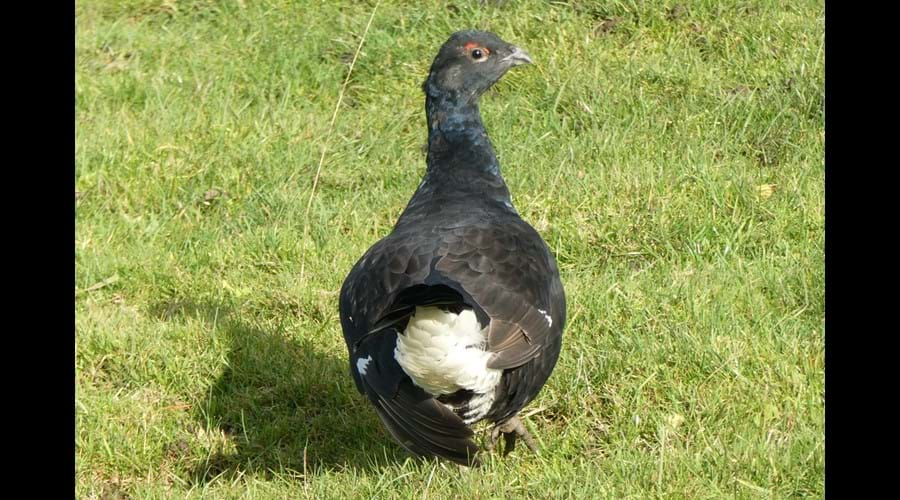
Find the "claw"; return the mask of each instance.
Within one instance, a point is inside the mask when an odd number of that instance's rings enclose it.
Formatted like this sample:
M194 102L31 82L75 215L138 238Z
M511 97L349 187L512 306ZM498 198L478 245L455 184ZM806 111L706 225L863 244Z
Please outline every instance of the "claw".
M538 448L533 438L521 421L517 416L513 417L495 425L491 432L490 437L486 445L486 450L491 451L494 449L501 434L504 436L504 456L508 455L514 448L518 437L522 438L529 449L536 454L538 453Z
M496 425L491 431L486 447L487 451L492 451L495 447L501 431L499 425Z

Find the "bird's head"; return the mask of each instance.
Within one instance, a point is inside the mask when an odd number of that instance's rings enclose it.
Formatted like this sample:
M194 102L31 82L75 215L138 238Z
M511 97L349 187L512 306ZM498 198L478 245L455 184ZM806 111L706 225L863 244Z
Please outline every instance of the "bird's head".
M469 100L476 99L493 85L512 67L532 63L530 56L522 49L506 42L493 33L482 31L460 31L453 34L442 46L432 64L427 81L424 86L426 93L438 92Z

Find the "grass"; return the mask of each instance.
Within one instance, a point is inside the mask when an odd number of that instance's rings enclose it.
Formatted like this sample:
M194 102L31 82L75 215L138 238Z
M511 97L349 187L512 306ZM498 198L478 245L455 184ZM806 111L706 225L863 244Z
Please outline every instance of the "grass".
M81 498L234 497L388 497L399 498L824 496L824 2L776 2L507 1L500 8L471 1L379 4L330 135L328 122L375 2L80 0L76 3L76 495ZM530 51L537 65L514 70L483 99L482 110L519 212L541 232L557 256L570 301L561 362L525 419L543 447L539 457L522 450L473 470L411 459L392 441L351 381L337 314L337 292L347 271L369 245L388 232L424 173L425 128L421 85L436 49L452 31L470 27L488 28ZM323 147L328 148L307 219L305 212Z

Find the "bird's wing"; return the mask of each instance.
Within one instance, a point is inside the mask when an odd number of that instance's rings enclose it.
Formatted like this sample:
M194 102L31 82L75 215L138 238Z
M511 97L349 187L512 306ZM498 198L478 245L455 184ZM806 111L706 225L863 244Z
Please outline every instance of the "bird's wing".
M415 386L393 357L394 347L396 343L396 332L392 330L367 339L361 347L368 357L364 373L359 373L363 389L393 437L412 453L421 456L438 456L465 465L474 465L478 447L472 439L473 433L458 416L419 387Z
M368 251L347 278L340 297L341 322L350 353L351 372L359 392L366 394L393 437L412 453L422 456L438 456L465 465L474 465L478 448L472 439L473 433L458 416L423 390L413 384L394 357L396 343L397 325L384 319L399 314L390 308L398 294L426 276L431 255L421 251L416 254L415 241L399 239L379 242Z
M487 365L491 368L508 369L520 366L539 355L542 349L560 335L565 321L565 298L555 261L538 233L525 222L478 225L459 228L444 233L442 247L445 251L433 267L445 283L453 288L456 283L490 319L487 349L495 354ZM435 284L440 281L432 277L428 280Z

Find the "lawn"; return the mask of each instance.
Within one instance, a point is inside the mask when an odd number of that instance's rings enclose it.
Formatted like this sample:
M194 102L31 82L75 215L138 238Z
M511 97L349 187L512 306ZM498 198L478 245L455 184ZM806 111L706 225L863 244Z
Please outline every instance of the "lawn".
M77 0L75 6L76 497L83 498L285 498L740 497L824 496L824 2L519 1L375 2ZM476 470L411 458L393 441L351 379L337 309L339 285L357 258L390 229L424 174L425 122L421 86L437 48L455 30L485 28L528 50L537 64L515 69L482 99L482 112L518 211L539 230L557 256L568 297L568 320L560 361L546 388L523 413L542 450L537 456L522 447L508 457L492 455Z

